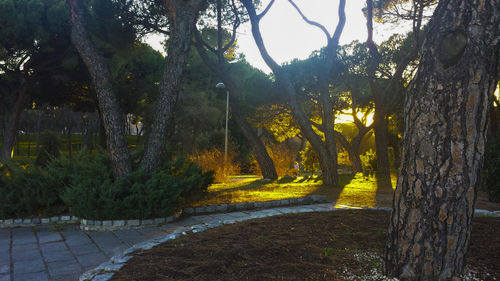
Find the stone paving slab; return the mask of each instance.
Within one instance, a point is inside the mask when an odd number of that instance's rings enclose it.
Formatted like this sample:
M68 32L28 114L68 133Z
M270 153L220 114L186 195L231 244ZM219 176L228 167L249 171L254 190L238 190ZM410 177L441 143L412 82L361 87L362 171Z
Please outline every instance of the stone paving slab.
M8 264L0 264L0 274L3 275L9 274L10 270L10 265Z
M40 249L36 248L36 244L29 244L30 248L24 247L14 247L12 248L11 257L13 261L26 261L40 259L42 258L40 253Z
M49 243L52 242L63 241L63 239L60 233L56 232L38 232L38 237L40 245L41 244Z
M51 277L65 276L75 274L73 273L81 272L82 268L76 261L76 259L66 261L58 262L51 262L47 263L48 270Z
M14 262L13 266L14 276L16 276L19 274L36 273L45 271L45 265L42 259L41 258L39 259L26 261L22 261Z
M63 238L64 236L65 242L70 248L74 247L78 247L83 245L92 244L92 240L90 239L88 235L83 232L79 231L66 231L62 233Z
M126 243L131 246L144 240L142 237L142 233L134 229L129 229L131 230L120 230L115 232L115 235L122 241Z
M72 254L77 256L82 255L90 254L95 253L99 253L101 250L93 243L88 243L90 244L86 244L80 245L76 247L69 246L69 248Z
M106 261L107 257L102 254L103 253L97 252L93 253L81 255L77 255L76 258L81 266L85 268L94 267Z
M48 276L46 272L39 272L37 273L17 274L14 275L13 280L16 281L47 281L49 280Z
M36 238L35 234L31 229L23 228L21 229L14 229L13 234L13 245L20 245L37 243L38 242Z

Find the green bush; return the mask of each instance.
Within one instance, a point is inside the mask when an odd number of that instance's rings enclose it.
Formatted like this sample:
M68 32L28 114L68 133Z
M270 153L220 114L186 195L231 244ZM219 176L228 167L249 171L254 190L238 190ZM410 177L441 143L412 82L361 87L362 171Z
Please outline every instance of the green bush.
M47 162L45 167L34 165L17 166L13 165L0 166L0 218L14 218L60 214L69 210L70 214L89 219L142 219L168 216L185 202L185 200L196 194L204 191L213 180L213 173L203 173L199 167L183 158L179 158L175 161L166 163L163 169L151 174L138 170L117 181L113 180L109 158L105 153L100 152L93 155L83 154L75 155L71 158L64 156Z
M0 168L0 218L14 218L34 216L49 216L67 211L67 207L63 203L59 195L61 194L64 187L55 183L47 171L35 166L28 164L21 166L11 163Z
M184 203L186 199L196 193L205 191L213 179L213 173L203 173L199 167L183 158L180 158L173 162L166 163L164 168L151 174L138 170L119 180L113 181L108 173L98 175L99 171L110 171L105 163L93 163L92 169L80 168L80 172L76 173L72 176L71 183L66 190L63 196L64 201L70 206L71 213L79 217L90 219L142 219L169 216Z
M486 189L488 193L489 200L493 202L500 202L500 133L497 136L489 139L486 147L485 156L482 175L481 179L481 183L482 187Z

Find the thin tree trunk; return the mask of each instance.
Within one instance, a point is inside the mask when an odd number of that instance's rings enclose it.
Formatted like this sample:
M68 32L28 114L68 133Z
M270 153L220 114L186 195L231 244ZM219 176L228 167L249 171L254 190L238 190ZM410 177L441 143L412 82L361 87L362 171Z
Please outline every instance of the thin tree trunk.
M124 124L118 99L113 90L111 75L104 59L90 42L89 36L85 28L85 21L82 0L67 0L70 11L71 23L71 38L73 43L78 51L90 74L94 88L97 94L98 104L106 133L107 141L107 149L110 154L114 178L119 178L128 174L132 171L130 155L127 146L124 130Z
M385 274L405 280L459 280L465 265L465 258L469 242L481 167L485 148L488 117L488 111L498 78L500 55L500 0L476 0L472 1L450 0L441 0L428 27L417 73L409 88L405 103L405 118L406 126L403 141L402 162L393 204L385 255Z
M373 129L374 128L377 166L376 168L377 172L384 174L390 174L390 163L389 163L387 131L387 119L385 114L385 110L381 109L381 106L377 106L376 102L375 110L374 119ZM382 104L379 100L378 104Z
M7 118L5 132L1 150L0 158L0 162L5 163L11 160L12 154L16 140L16 137L18 133L20 117L23 110L26 104L28 97L26 86L22 86L19 90L13 107Z
M68 146L69 150L69 157L72 158L73 151L72 142L72 131L70 127L68 130L68 138L69 148Z
M39 109L37 109L37 114L36 129L35 148L36 155L38 155L39 154L40 144L39 145L41 130L41 115L42 117L41 110ZM44 108L44 106L41 107Z
M167 138L168 131L171 126L173 113L175 105L176 105L184 71L188 61L192 38L198 14L204 2L203 0L166 0L165 4L169 13L170 33L168 52L162 77L159 90L160 94L157 102L154 117L151 124L145 146L144 154L140 166L146 171L151 171L161 166Z

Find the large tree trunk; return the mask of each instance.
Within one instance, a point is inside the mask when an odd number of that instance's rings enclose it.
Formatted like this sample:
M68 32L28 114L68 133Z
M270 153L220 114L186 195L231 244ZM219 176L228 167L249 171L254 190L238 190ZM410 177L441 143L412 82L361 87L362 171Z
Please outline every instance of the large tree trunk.
M160 94L156 106L154 117L151 124L145 145L144 155L141 162L141 167L147 171L151 171L160 166L163 158L168 130L171 126L172 117L175 105L176 105L184 71L188 60L193 33L198 14L205 0L166 0L165 4L169 13L170 33L168 52L162 77L160 84Z
M465 257L469 242L474 209L485 145L488 119L488 110L498 77L500 56L500 0L441 0L428 27L417 74L410 86L405 105L406 128L404 133L401 169L394 198L385 255L387 275L405 280L459 280L465 264Z
M16 140L16 136L18 135L18 130L20 118L22 112L26 104L28 97L27 91L25 86L21 86L19 90L13 107L7 117L5 130L2 147L1 149L0 160L1 163L5 163L11 160L12 154Z
M97 94L98 104L105 128L107 140L107 149L110 154L114 178L119 178L130 173L132 169L130 156L127 145L124 129L124 123L118 99L113 90L111 75L104 58L102 57L91 43L89 36L85 28L85 21L82 0L66 0L69 6L71 18L71 38L73 43L78 51L90 74L94 88Z

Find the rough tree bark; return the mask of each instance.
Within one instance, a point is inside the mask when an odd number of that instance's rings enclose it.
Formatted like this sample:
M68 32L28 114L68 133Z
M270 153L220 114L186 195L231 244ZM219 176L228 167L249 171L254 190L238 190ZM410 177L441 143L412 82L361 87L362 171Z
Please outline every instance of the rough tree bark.
M26 105L28 98L27 90L26 86L21 86L18 90L14 105L8 115L6 122L4 136L1 150L0 159L0 163L6 163L11 160L12 154L18 133L19 123L21 114Z
M107 143L107 149L110 154L114 178L119 178L124 176L131 172L132 168L124 130L124 123L118 99L113 90L111 75L105 60L91 43L85 26L84 11L82 0L67 0L70 12L71 24L71 38L74 45L80 55L90 74L93 85L97 95L99 109L106 133Z
M257 46L264 60L275 75L278 82L282 88L290 98L290 107L301 129L302 134L310 143L312 147L318 154L323 180L323 184L329 186L336 186L338 181L337 170L337 158L335 144L335 139L333 129L334 123L333 109L329 100L329 89L327 85L325 90L323 82L322 100L324 128L326 139L324 143L320 136L313 131L312 127L313 125L307 116L298 100L296 91L289 74L270 56L264 44L260 30L260 21L270 8L274 2L274 0L270 2L263 12L259 14L256 13L255 8L251 0L241 0L249 14L250 19L252 26L252 33ZM295 4L289 0L289 1L299 13L306 22L321 29L328 39L328 54L322 70L326 72L322 78L322 82L329 81L325 78L331 74L339 39L345 23L345 0L341 0L339 6L339 22L332 37L325 27L306 18Z
M498 76L500 57L500 0L440 0L428 28L420 59L419 69L409 88L405 103L406 128L404 134L401 169L394 198L385 255L385 274L405 280L459 280L465 264L465 255L468 248L475 203L484 151L488 119L488 107L491 103Z
M185 69L189 56L190 49L196 21L199 13L203 6L206 0L166 0L165 3L168 13L170 29L169 46L167 51L168 55L165 61L164 72L161 79L159 90L160 94L157 101L154 116L149 131L145 145L145 150L140 165L144 170L149 172L161 166L168 131L171 126L171 121L181 85L183 73Z

